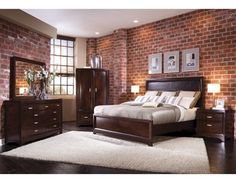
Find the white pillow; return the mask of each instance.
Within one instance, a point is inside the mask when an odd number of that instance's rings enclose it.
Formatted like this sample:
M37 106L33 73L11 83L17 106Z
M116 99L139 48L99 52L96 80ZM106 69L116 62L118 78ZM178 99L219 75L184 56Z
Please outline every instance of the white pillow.
M137 102L141 102L144 96L137 96L134 101Z
M168 97L170 98L166 101L166 103L174 105L178 105L182 98L183 97L170 96L172 97Z
M189 109L194 99L194 97L182 97L182 98L178 104L178 105L183 107L187 109Z
M150 96L143 96L143 99L140 101L143 103L148 102L150 98Z
M166 103L166 102L169 98L171 96L167 96L163 95L165 96L161 95L158 100L158 102L165 103Z
M146 91L145 95L143 96L156 96L158 93L158 91Z
M161 96L175 96L176 94L176 92L170 91L163 91L161 94Z
M153 102L153 98L154 100L156 96L149 96L149 97L148 101L151 102Z
M158 100L160 96L155 96L152 100L151 102L160 102Z
M143 104L142 107L146 107L153 108L158 107L159 103L155 102L147 102Z
M194 97L196 93L196 91L180 91L178 96L181 97Z

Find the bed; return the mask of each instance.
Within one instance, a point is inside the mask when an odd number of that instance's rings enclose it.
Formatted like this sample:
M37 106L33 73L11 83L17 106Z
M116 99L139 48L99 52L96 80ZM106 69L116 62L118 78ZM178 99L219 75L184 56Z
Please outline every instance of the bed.
M109 136L124 139L146 143L150 146L154 145L153 144L153 136L158 135L185 130L189 130L194 131L195 129L195 120L191 120L178 122L171 122L163 124L153 124L153 120L148 119L144 119L130 118L118 116L114 116L94 115L93 118L93 134L100 133ZM173 91L198 91L202 92L203 88L203 77L188 77L184 78L170 78L150 80L146 80L146 90ZM202 107L203 103L203 94L202 94L195 107Z

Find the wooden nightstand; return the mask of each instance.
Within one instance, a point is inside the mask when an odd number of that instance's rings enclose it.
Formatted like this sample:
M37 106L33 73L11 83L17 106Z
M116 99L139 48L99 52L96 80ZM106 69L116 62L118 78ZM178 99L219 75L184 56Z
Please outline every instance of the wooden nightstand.
M234 128L234 111L232 110L221 110L203 109L199 109L196 116L197 122L197 134L198 136L207 137L217 138L221 140L221 141L225 141L226 138L233 138Z

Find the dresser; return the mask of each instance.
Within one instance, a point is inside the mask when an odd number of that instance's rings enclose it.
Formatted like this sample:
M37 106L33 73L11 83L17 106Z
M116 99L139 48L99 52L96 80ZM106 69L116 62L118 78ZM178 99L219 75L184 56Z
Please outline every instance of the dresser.
M108 103L108 88L109 86L108 81L109 77L108 74L108 70L102 69L76 69L76 101L77 121L77 125L80 126L84 125L89 126L93 125L93 111L95 106L99 105L103 105Z
M11 143L24 144L30 142L50 136L56 134L62 133L62 99L49 99L47 100L20 100L4 101L4 127L5 143Z
M197 119L197 135L202 137L206 137L217 138L223 141L228 138L233 138L234 126L234 111L232 110L222 110L202 109L198 109L197 112L196 121Z

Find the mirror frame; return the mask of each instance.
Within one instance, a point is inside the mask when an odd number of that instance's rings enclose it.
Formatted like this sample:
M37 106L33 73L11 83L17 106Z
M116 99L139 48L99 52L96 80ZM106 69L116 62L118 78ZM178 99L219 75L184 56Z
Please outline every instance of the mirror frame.
M10 92L9 97L10 100L23 99L34 99L34 96L16 96L16 89L15 91L16 87L16 61L19 61L28 63L37 65L41 66L45 68L46 66L47 65L43 62L40 62L28 59L15 56L14 56L10 58L10 90L9 88Z

